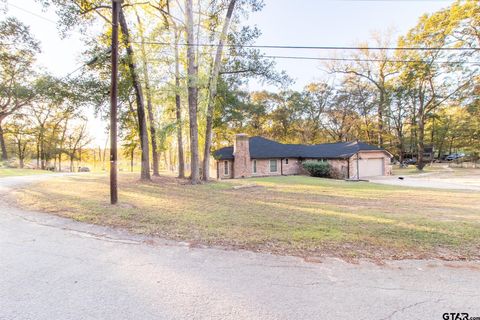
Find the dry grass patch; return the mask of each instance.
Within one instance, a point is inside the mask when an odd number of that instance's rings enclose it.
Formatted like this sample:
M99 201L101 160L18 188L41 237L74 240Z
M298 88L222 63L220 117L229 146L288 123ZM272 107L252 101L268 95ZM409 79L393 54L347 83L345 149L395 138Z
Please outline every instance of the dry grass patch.
M157 178L150 183L139 183L136 175L120 174L120 206L109 206L108 181L105 176L86 175L44 181L14 193L19 205L32 209L48 212L92 223L123 227L135 232L149 234L196 243L306 256L337 256L347 258L396 259L413 258L480 259L480 194L475 192L404 188L366 183L357 183L297 176L235 180L192 186L172 177ZM255 185L255 187L235 188L242 185Z
M0 178L4 177L19 176L33 175L44 174L48 174L52 173L51 171L43 170L24 169L12 168L0 168Z

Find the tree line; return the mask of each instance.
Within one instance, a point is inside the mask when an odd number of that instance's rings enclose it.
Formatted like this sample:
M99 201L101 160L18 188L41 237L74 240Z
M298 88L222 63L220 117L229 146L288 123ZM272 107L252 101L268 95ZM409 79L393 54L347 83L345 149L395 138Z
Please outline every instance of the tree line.
M358 44L358 49L342 52L342 58L334 57L322 66L330 75L327 80L309 84L302 90L288 90L291 80L284 72L276 70L274 60L265 56L259 49L251 46L259 36L261 31L244 23L249 14L263 8L261 0L162 1L123 1L120 13L121 46L119 92L119 121L123 152L131 157L138 151L141 157L141 179L150 180L150 174L159 175L160 155L168 150L174 150L179 178L190 172L189 179L194 184L210 176L210 156L212 149L231 143L234 132L245 132L291 143L315 143L358 139L387 148L401 160L408 154L417 154L419 170L424 168L423 154L426 145L434 145L439 155L458 149L474 152L479 151L479 85L480 9L477 1L460 1L434 14L422 16L417 24L406 34L394 40L389 32L374 34L370 41ZM2 156L7 157L7 145L14 146L19 160L24 146L31 143L36 146L35 154L41 167L61 159L62 154L76 160L89 141L85 128L84 108L93 107L98 116L107 119L110 72L109 54L111 23L110 19L111 1L91 0L87 1L37 0L47 8L54 8L59 18L58 24L62 36L69 36L72 30L89 31L85 41L84 65L79 74L63 79L33 72L35 56L39 53L39 44L30 34L27 26L10 17L3 21L1 39L2 78L0 104L0 142L2 146ZM280 90L249 92L243 88L252 79L277 86Z

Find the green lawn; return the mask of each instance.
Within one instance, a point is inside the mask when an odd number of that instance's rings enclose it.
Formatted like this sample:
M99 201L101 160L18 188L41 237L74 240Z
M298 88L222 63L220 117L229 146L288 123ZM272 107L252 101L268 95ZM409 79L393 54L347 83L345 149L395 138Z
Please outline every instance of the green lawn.
M300 176L261 178L215 182L194 187L172 177L157 178L151 183L139 183L136 175L124 173L120 176L120 206L109 206L108 177L91 175L67 177L38 183L25 189L16 191L15 196L20 205L28 208L41 210L91 223L122 227L138 233L157 235L165 238L189 241L195 243L303 256L336 256L344 258L398 259L413 258L480 259L480 194L476 192L404 188L360 182L349 182ZM251 186L244 188L235 188L241 185Z
M439 173L444 172L446 171L445 166L447 165L443 164L435 164L433 165L428 165L424 167L422 171L418 170L415 165L409 165L409 166L405 168L401 168L397 165L392 166L392 174L395 175L401 176L408 175L412 175L424 173Z
M7 168L0 168L0 177L21 176L31 175L46 174L51 173L50 171L42 170L25 169Z

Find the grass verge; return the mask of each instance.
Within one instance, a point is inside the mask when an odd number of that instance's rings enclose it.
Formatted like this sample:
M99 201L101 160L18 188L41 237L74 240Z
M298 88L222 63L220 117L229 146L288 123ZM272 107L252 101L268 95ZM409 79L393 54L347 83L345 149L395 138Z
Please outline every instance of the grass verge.
M134 232L195 243L301 256L335 256L347 259L363 258L378 259L435 258L454 259L480 259L480 194L475 192L404 188L360 182L348 182L299 176L262 178L217 182L196 186L192 186L172 177L157 178L147 184L139 182L136 175L122 173L120 177L119 196L121 205L109 206L108 180L105 176L91 175L66 177L38 183L14 192L14 197L19 205L26 208L48 212L86 222L126 228ZM244 185L251 187L235 188Z

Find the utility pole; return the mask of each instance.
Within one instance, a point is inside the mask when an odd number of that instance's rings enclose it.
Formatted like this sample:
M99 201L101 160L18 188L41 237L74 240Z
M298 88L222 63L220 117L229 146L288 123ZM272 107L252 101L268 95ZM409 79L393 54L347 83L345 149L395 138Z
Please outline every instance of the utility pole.
M119 10L122 0L112 0L112 29L111 62L111 77L110 100L111 104L110 113L110 140L111 144L110 149L110 197L112 205L118 203L117 163L117 107L118 85L117 81L118 71L118 32Z

